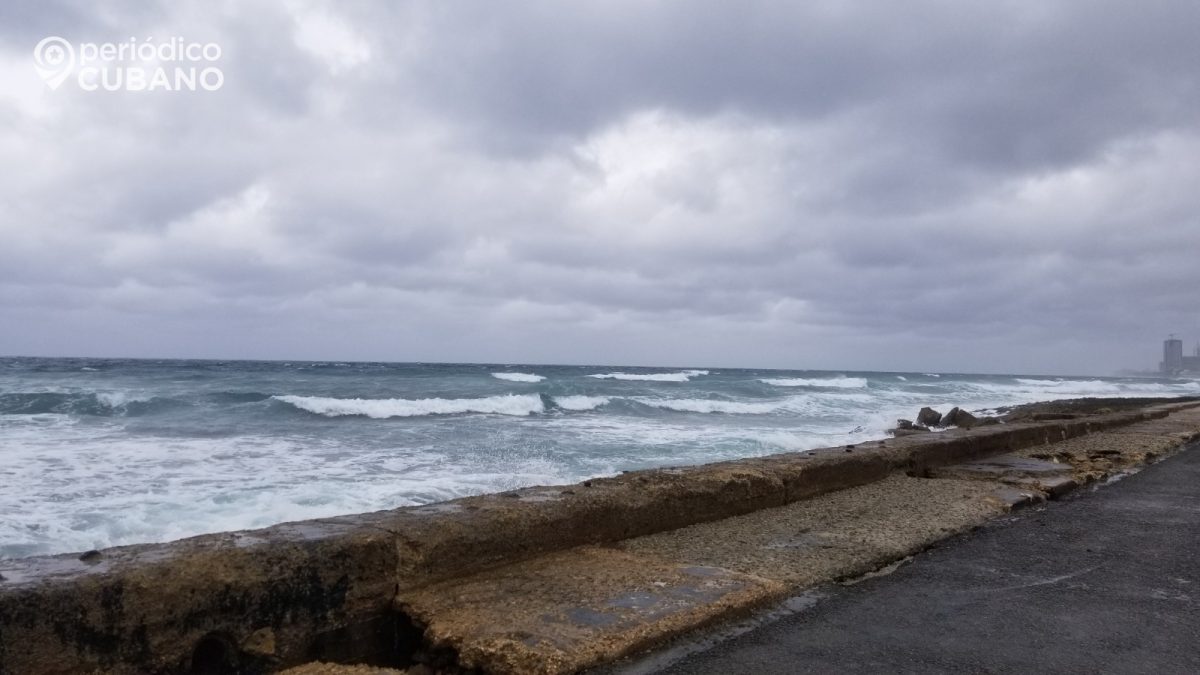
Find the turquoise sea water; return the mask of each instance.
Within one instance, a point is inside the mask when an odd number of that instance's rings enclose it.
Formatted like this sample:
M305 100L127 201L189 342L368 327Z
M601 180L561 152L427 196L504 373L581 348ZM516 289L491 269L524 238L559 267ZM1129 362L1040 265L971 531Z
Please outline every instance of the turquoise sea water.
M638 468L693 464L882 438L897 417L912 417L922 405L984 409L1016 403L1079 396L1166 396L1200 394L1200 382L1177 380L856 372L583 366L0 358L0 558L173 539L201 533L266 526L277 522L413 505L536 484L562 484Z

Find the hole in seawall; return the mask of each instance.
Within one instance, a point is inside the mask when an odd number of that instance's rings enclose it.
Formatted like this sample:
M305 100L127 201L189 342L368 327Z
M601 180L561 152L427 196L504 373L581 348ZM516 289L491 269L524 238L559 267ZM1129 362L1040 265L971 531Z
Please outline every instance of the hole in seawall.
M278 660L271 655L248 651L238 645L237 641L229 633L219 632L212 632L200 639L194 648L187 669L183 671L191 675L263 675L274 671Z
M319 634L315 637L308 651L308 658L313 661L395 668L406 668L425 660L422 650L424 643L424 630L405 613L394 611L364 621Z
M238 650L233 640L224 634L212 633L202 638L197 644L193 651L188 672L192 675L236 675L245 672L241 667Z

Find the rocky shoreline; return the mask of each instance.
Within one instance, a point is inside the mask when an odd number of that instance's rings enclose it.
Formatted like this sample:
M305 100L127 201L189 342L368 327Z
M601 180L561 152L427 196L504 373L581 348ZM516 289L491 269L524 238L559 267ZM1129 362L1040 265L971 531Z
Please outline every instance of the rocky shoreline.
M1093 398L1089 397L1038 402L1003 407L995 410L993 414L974 414L955 406L944 414L928 406L919 410L914 420L898 419L896 427L887 432L894 437L907 436L952 428L970 429L976 427L1011 423L1078 419L1090 415L1106 414L1149 406L1164 400L1160 398ZM1200 397L1181 397L1170 400L1181 402L1200 401Z

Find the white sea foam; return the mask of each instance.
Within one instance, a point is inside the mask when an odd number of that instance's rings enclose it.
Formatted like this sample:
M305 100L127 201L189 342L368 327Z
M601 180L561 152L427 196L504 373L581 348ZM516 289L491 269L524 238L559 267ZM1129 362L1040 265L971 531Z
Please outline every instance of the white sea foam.
M496 378L508 381L526 383L535 383L547 379L543 376L534 374L514 372L494 372L490 374Z
M868 386L866 378L839 376L831 378L764 378L759 381L775 386L788 387L816 387L849 389L864 388Z
M896 378L899 380L903 381L907 381L907 379L906 377L901 375L897 375Z
M111 408L117 408L135 402L148 402L153 397L147 396L139 396L120 391L114 391L110 392L99 392L94 394L99 402Z
M553 399L556 405L562 409L576 411L583 411L595 409L610 402L611 398L606 396L596 396L575 395L571 396L555 396Z
M280 522L430 503L476 494L501 491L532 484L549 485L575 482L590 476L545 454L524 452L450 453L427 447L367 447L344 445L334 439L247 436L227 439L187 439L156 437L127 437L114 442L111 432L89 426L63 429L51 439L44 430L0 418L0 442L10 451L4 470L10 478L0 483L0 558L68 552L126 544L163 541L212 532L264 527ZM598 470L609 468L601 461Z
M658 399L646 397L635 397L631 399L648 406L657 408L684 412L742 414L769 414L787 410L794 411L802 409L808 400L805 396L794 396L782 400L764 401L733 401L702 399Z
M1035 386L1054 386L1062 384L1063 380L1059 379L1051 380L1020 378L1015 378L1015 381L1021 384Z
M347 399L323 397L286 395L271 397L306 411L327 416L364 416L374 418L409 417L429 415L445 415L469 413L484 413L523 416L544 411L544 405L539 395L523 395L509 394L481 398L459 399L430 398L422 399L363 399L359 398Z
M599 379L605 379L637 381L682 382L687 382L693 377L710 374L708 370L689 370L680 372L662 373L632 373L618 372L588 375L588 377Z
M1154 397L1173 396L1200 393L1200 382L1181 382L1169 383L1090 380L1014 378L1015 384L984 382L966 383L964 387L1007 395L1024 400L1031 396L1078 397L1111 396L1145 396Z

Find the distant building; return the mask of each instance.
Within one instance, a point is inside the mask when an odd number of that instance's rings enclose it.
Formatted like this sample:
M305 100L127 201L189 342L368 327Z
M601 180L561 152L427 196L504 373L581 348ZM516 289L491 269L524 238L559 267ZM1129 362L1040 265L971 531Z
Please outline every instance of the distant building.
M1200 343L1196 348L1193 356L1185 356L1183 352L1183 341L1172 336L1163 342L1163 359L1160 363L1160 371L1163 375L1172 376L1187 372L1200 373Z

